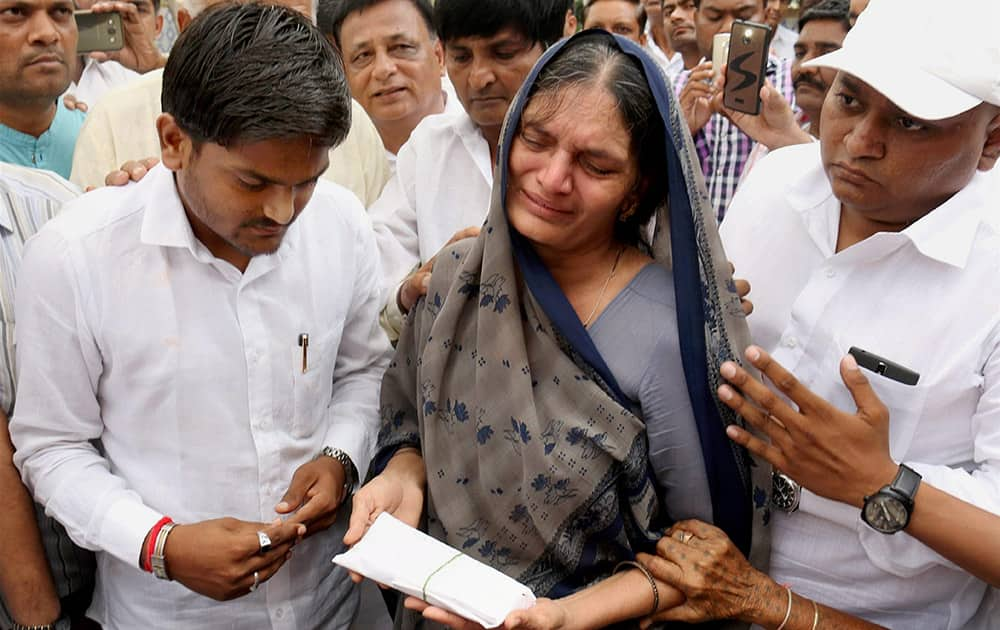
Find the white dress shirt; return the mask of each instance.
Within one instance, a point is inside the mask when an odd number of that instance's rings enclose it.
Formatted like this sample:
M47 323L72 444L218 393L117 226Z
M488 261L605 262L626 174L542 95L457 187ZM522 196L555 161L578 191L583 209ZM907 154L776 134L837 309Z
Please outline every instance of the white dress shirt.
M900 233L879 233L840 252L835 252L841 211L821 164L819 142L774 151L758 164L734 199L721 228L724 245L740 276L752 281L755 310L749 321L752 337L814 392L843 410L857 409L839 374L839 362L854 345L919 372L919 385L911 387L868 373L871 384L890 411L890 449L892 458L917 470L925 482L993 513L1000 512L1000 232L986 217L996 212L996 178L979 172L964 190ZM790 515L774 512L771 574L803 595L892 628L964 628L981 603L986 585L907 534L882 535L861 522L859 508L826 500L804 490L799 511Z
M345 628L353 614L357 597L348 580L328 562L341 548L345 520L298 545L290 561L258 591L230 603L219 603L139 570L141 541L163 514L182 524L229 516L248 521L269 522L295 471L327 445L345 450L364 477L371 457L378 421L376 404L388 346L377 326L379 273L374 241L364 210L349 191L323 181L275 254L255 256L244 273L216 257L193 235L169 170L159 165L136 186L98 190L72 202L29 243L22 265L17 296L19 395L11 427L23 479L49 513L63 523L76 543L98 552L98 582L90 614L106 628ZM309 333L308 370L303 374L299 334ZM100 438L103 454L90 443Z
M79 101L91 106L95 105L107 92L127 84L141 75L117 62L111 60L99 62L87 56L83 60L84 66L79 82L72 82L66 92L72 95Z
M395 174L386 185L380 198L369 208L382 265L384 287L390 293L416 265L432 257L461 229L482 225L489 209L493 177L489 146L476 124L464 112L456 115L446 113L427 117L417 126L398 154Z

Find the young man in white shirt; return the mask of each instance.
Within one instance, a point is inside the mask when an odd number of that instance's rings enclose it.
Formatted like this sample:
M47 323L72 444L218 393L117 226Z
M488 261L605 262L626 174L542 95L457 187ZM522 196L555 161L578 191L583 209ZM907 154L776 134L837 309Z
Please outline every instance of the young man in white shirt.
M102 189L72 202L34 238L25 252L17 295L19 386L11 433L24 482L78 543L97 552L98 584L90 614L107 629L161 627L348 628L358 597L346 573L327 562L343 548L338 509L355 481L365 476L377 427L378 391L388 346L376 323L380 302L378 261L363 207L344 189L318 181L328 162L328 151L347 135L351 99L336 51L304 17L288 8L251 3L224 6L205 13L179 38L164 72L163 113L157 120L164 161L134 187Z
M563 14L542 2L511 2L507 0L438 0L435 5L435 26L444 46L446 68L465 111L458 115L431 116L420 123L398 154L396 171L377 202L368 209L374 225L382 265L386 304L382 322L391 338L402 325L402 314L416 302L430 273L429 261L454 235L472 227L470 234L483 223L488 208L493 182L493 165L503 121L510 103L527 74L549 43L560 39L564 27ZM420 265L426 266L411 274Z
M931 0L879 0L862 15L840 50L809 63L839 69L822 110L821 142L777 150L760 162L737 194L721 229L729 259L753 282L755 311L748 323L760 349L747 355L794 404L790 407L731 364L722 373L781 423L753 412L730 387L719 394L772 437L768 446L735 429L731 435L768 459L787 477L776 477L776 487L787 500L773 516L772 577L805 596L891 628L981 628L972 620L988 586L959 567L975 571L976 555L954 541L963 535L936 519L950 495L1000 515L1000 233L996 222L997 176L990 171L1000 155L1000 50L988 28L1000 18L992 0L970 2L983 27L936 22ZM881 404L864 396L854 375L863 359L844 358L853 347L875 355L866 376ZM878 437L888 422L888 439ZM802 483L801 496L791 479Z

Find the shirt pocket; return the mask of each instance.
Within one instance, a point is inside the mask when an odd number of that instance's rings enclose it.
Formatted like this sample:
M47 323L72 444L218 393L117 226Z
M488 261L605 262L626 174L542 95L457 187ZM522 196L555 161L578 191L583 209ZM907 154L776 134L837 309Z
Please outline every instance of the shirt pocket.
M889 443L891 456L896 462L903 461L910 449L912 442L925 408L929 388L921 385L909 386L865 370L865 374L875 392L889 411Z
M336 362L337 346L339 340L337 335L329 335L319 338L310 336L307 349L303 353L303 348L297 343L292 349L294 412L292 423L292 435L296 438L312 438L318 434L321 439L327 428L327 412L333 397L333 376Z

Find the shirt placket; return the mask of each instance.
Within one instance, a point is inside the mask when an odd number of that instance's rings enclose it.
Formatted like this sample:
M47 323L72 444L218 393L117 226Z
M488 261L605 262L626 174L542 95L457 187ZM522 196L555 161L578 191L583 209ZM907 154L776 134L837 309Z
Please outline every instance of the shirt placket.
M245 283L238 292L237 307L241 328L246 366L250 429L256 450L258 463L258 498L261 522L270 522L276 515L275 508L291 480L282 478L282 449L285 443L279 431L275 418L282 391L282 385L279 381L282 367L288 367L270 349L270 332L266 324L254 285ZM272 628L276 630L294 630L295 618L289 602L291 593L288 569L277 573L262 587Z

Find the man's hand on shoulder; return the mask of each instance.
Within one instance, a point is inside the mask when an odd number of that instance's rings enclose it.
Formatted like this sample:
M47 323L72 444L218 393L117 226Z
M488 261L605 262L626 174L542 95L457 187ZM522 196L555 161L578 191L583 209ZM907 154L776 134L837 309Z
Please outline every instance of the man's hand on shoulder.
M121 165L119 169L109 172L105 178L105 186L111 186L118 187L125 186L131 182L139 182L147 175L149 171L159 163L159 158L150 157L140 160L128 161ZM90 192L94 187L87 187L86 192Z
M193 591L219 601L231 600L248 594L255 583L262 584L275 574L290 556L292 547L305 534L305 527L298 523L276 521L271 524L253 523L230 518L222 518L192 524L178 525L168 534L164 552L169 576ZM271 541L270 549L262 553L258 531L265 532Z

